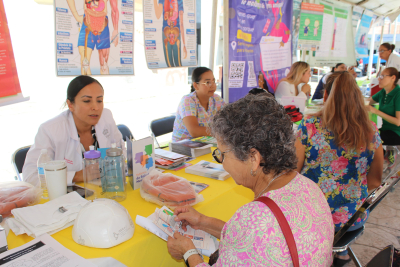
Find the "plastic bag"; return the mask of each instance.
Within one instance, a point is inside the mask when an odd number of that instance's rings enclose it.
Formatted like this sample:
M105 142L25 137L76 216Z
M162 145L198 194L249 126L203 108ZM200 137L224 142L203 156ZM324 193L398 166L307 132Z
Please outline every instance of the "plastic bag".
M42 193L42 189L35 187L29 183L18 181L13 181L11 182L6 182L0 183L0 213L3 217L7 217L11 215L11 210L15 208L19 208L24 207L31 205L38 204L40 201Z
M186 179L177 176L170 173L161 173L155 170L153 170L150 174L143 179L140 191L141 196L147 201L157 204L161 206L166 206L173 209L179 206L183 206L188 205L192 206L204 200L203 196L196 193L194 189Z

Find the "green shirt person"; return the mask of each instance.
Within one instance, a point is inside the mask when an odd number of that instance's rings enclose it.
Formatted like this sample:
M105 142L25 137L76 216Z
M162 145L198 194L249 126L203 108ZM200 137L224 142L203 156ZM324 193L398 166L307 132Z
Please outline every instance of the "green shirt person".
M397 69L392 67L390 67L383 70L380 76L378 76L379 82L379 87L383 89L373 96L370 100L370 106L368 106L369 111L383 118L383 122L382 126L380 129L380 134L384 145L400 145L400 86L397 84L399 79L399 73ZM376 103L379 103L379 110L371 106Z

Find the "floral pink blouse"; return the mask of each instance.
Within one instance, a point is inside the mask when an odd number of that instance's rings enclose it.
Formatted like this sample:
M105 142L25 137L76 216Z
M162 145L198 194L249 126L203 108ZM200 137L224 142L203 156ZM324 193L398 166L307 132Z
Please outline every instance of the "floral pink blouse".
M272 199L282 210L292 230L297 247L299 258L300 266L332 266L332 246L334 235L334 226L329 206L319 187L312 180L298 174L291 182L282 188L268 192L263 195ZM272 212L262 203L253 201L241 207L225 225L222 230L219 248L219 258L215 266L293 266L292 261L287 244L280 227ZM210 266L206 263L200 263L197 267Z

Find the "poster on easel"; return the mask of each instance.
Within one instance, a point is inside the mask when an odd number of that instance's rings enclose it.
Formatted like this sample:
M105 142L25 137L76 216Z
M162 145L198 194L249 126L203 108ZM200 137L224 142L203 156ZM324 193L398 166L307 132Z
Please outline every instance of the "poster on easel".
M196 4L195 0L144 0L143 5L144 33L144 44L147 67L151 69L197 66L197 44L196 21Z
M352 19L352 10L351 5L332 0L316 0L317 3L324 6L322 37L319 47L319 49L312 53L309 62L310 65L318 67L333 66L339 63L344 63L349 66L355 66L356 60L354 53L354 49Z
M55 28L56 64L56 75L61 76L92 75L134 75L133 53L134 35L134 0L54 0Z
M275 0L266 1L246 0L233 0L228 2L230 10L229 31L229 73L228 79L229 87L229 103L233 102L245 96L253 87L259 87L270 90L273 94L280 79L285 78L292 64L292 41L291 37L292 27L292 21L293 1Z
M10 33L7 21L3 0L0 0L0 106L6 105L23 101L29 100L29 98L24 98L22 94L17 71L11 40Z
M319 47L321 40L323 23L324 7L323 5L314 4L306 3L302 3L301 5L300 24L298 42L297 49L304 49L308 50L315 51L319 50Z
M361 18L355 37L355 46L357 58L369 57L368 56L368 34L371 24L373 16L373 12L369 10L365 10Z

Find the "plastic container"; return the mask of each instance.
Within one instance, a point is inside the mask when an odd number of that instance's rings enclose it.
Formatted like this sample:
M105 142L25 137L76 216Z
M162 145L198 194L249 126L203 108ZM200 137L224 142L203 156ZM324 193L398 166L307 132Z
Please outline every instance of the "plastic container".
M88 200L93 200L99 198L105 198L104 191L106 187L105 184L103 168L103 161L101 157L101 151L94 150L94 146L90 146L88 151L84 152L83 167L83 176L85 191L85 198Z
M105 189L106 193L106 197L118 201L122 201L126 199L126 188L125 165L125 160L122 149L116 147L116 143L113 143L110 149L106 150L106 156L104 160L105 174L105 181L106 187Z
M49 199L52 200L64 195L67 194L67 166L64 160L59 160L55 161L51 161L45 164L45 171L46 183L48 191Z
M42 191L43 189L42 197L43 199L47 199L49 198L48 193L46 182L45 173L44 167L46 163L47 163L53 160L51 158L47 153L47 149L42 149L37 163L38 175L41 186Z

